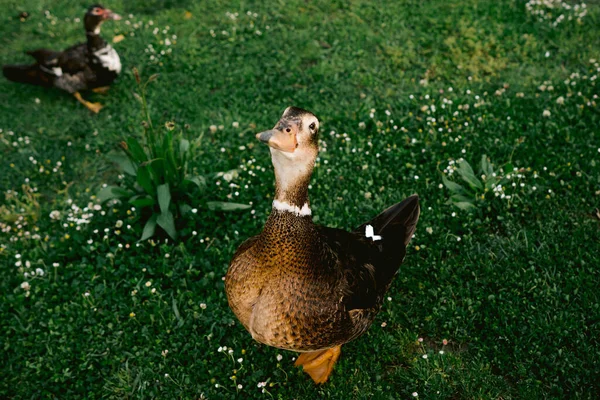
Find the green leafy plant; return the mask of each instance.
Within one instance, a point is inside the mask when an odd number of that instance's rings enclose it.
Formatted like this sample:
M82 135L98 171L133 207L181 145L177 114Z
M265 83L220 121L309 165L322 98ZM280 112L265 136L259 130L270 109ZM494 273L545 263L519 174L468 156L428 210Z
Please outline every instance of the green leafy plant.
M517 169L510 163L505 164L502 168L495 168L486 155L483 155L480 162L478 174L477 176L472 167L466 160L462 159L455 161L450 161L442 176L443 183L446 187L450 191L451 195L447 202L463 210L473 210L477 209L478 204L492 199L498 197L506 200L510 202L515 193L507 194L507 188L517 187L521 187L520 182L524 177L525 170L521 170Z
M141 102L143 113L143 135L141 140L131 136L119 144L124 153L112 155L111 159L118 165L126 177L120 186L106 186L97 195L101 202L116 199L129 204L141 210L142 218L145 222L140 240L146 240L155 234L157 226L166 232L173 239L177 238L176 220L192 211L192 205L203 193L207 183L203 175L190 175L188 164L191 154L191 142L183 137L181 131L174 133L175 123L168 122L159 130L154 127L148 109L146 98L146 89L149 83L157 79L157 74L151 76L143 84L135 67L133 71L139 88L139 94L135 93L136 98ZM215 201L210 201L205 203L210 210L233 211L247 209L250 205ZM192 145L200 146L201 137Z

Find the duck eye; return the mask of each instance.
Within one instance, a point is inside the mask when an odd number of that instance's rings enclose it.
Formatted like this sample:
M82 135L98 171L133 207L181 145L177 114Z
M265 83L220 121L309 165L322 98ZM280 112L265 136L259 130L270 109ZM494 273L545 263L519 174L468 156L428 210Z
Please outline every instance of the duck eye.
M314 122L309 125L309 130L310 128L313 132L316 128L316 124Z

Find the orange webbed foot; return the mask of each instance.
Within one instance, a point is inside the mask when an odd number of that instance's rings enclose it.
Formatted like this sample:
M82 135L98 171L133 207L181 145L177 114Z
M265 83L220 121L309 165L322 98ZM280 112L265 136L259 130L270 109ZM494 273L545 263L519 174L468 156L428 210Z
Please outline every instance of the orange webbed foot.
M79 92L75 92L74 94L73 92L74 97L87 108L91 111L97 114L103 108L102 104L98 103L92 103L83 99Z
M302 366L305 373L308 373L316 384L322 384L327 381L341 353L341 346L337 346L329 349L316 351L312 352L302 353L295 362L295 366Z
M107 94L110 88L109 86L105 86L103 87L98 87L91 90L95 93L102 94Z

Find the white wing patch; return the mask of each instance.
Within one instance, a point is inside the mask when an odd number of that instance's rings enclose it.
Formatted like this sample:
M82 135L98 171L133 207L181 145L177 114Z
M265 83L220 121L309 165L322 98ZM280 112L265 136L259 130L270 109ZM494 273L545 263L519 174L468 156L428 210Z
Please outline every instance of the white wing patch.
M55 75L57 77L59 77L63 75L63 72L61 68L59 67L52 67L51 69L46 67L42 65L39 65L39 68L47 73Z
M93 53L98 59L102 65L104 67L119 74L122 68L119 55L113 47L109 45Z
M378 235L374 235L374 228L370 225L366 225L365 234L366 237L368 238L372 238L373 241L377 241L382 239L382 236Z

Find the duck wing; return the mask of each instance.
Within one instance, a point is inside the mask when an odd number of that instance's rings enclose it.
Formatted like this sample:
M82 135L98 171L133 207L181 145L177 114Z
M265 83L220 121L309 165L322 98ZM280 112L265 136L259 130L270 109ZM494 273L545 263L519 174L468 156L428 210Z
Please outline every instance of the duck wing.
M73 46L60 53L58 64L64 73L75 74L89 69L89 52L86 43L82 43Z
M46 48L36 49L37 50L26 51L26 53L34 58L38 64L48 67L56 66L58 62L58 59L61 53L47 49Z
M363 224L352 232L332 228L318 227L323 242L327 244L329 261L338 272L346 310L379 308L386 293L406 254L406 246L414 233L420 212L418 196L412 196L390 207L371 220ZM374 238L365 236L367 225L371 225L375 234L381 238Z

